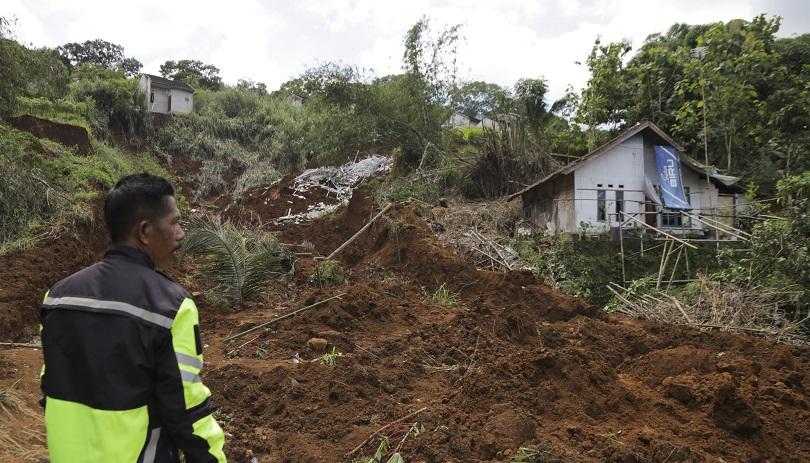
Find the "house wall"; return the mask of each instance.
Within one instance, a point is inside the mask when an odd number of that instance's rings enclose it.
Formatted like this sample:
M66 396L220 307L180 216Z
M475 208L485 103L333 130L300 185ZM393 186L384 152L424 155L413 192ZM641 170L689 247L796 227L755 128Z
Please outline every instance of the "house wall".
M624 195L624 212L643 220L645 152L643 134L637 134L609 151L588 161L574 172L575 194L575 220L564 231L575 232L585 224L589 231L604 232L619 225L616 210L616 193L621 190ZM604 221L598 220L597 211L597 190L605 190L607 215Z
M573 174L561 176L527 192L522 198L524 209L524 217L528 216L530 221L537 225L547 233L554 234L566 231L575 226Z
M193 106L193 93L179 89L172 89L170 90L172 97L172 102L171 113L180 113L187 114L192 112Z
M169 113L168 106L168 100L169 90L164 88L158 87L151 87L151 92L153 95L153 101L148 100L146 101L150 101L148 105L150 112L155 112L159 113L168 114ZM149 95L146 96L149 98Z
M142 75L139 80L139 86L145 95L147 108L152 112L167 114L169 113L169 95L171 95L171 113L191 113L193 109L193 93L179 89L170 89L158 86L153 86L150 78L146 75Z

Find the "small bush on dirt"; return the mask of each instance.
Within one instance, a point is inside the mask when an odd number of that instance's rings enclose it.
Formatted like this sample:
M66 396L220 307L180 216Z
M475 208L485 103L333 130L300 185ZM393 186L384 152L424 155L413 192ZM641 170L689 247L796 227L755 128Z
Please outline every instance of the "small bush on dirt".
M339 262L335 260L321 260L316 265L315 272L312 276L310 281L319 287L330 287L339 285L343 280L343 270Z
M452 307L457 306L460 300L458 292L452 292L448 287L446 283L442 283L435 293L432 294L429 299L432 302L443 306Z
M249 189L261 186L269 185L275 182L281 178L281 174L270 164L265 162L260 162L247 167L245 171L238 177L231 195L234 200L238 200Z
M47 216L55 210L59 199L37 173L9 160L6 156L0 155L0 176L3 180L0 184L0 217L4 217L0 224L0 243L5 243L13 240L33 223Z
M317 358L315 360L324 365L330 366L334 366L338 358L344 355L340 352L336 351L336 348L333 346L330 352L328 352Z
M218 290L226 299L242 305L259 295L269 281L289 271L292 267L293 257L280 246L274 235L260 231L241 228L229 222L222 223L219 218L197 218L190 221L184 244L184 252L205 256L207 260L207 273L219 285Z
M377 203L387 203L403 201L413 198L428 203L434 203L439 196L436 173L417 172L408 176L393 178L381 187L377 194Z

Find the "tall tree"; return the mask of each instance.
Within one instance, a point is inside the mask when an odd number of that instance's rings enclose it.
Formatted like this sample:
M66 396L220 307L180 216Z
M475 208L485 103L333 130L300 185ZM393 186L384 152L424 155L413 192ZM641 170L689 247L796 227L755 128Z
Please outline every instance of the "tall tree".
M82 43L72 42L60 46L56 49L67 66L72 67L84 64L91 64L111 69L115 68L116 65L125 59L123 46L100 39L86 41Z
M623 59L632 47L628 41L614 42L603 46L598 38L585 62L591 76L582 93L576 121L588 125L590 136L589 142L591 146L595 145L597 132L599 125L619 126L625 122L627 102L626 98L628 91L624 74Z
M223 87L222 79L219 75L220 70L216 67L198 60L192 60L184 59L179 61L169 60L160 66L160 73L163 77L184 82L196 88L201 88L211 90L217 90Z
M676 115L675 132L682 134L703 134L703 112L705 108L708 139L714 162L722 161L728 171L741 171L739 163L745 164L751 159L744 159L735 164L735 152L756 151L756 136L763 131L762 102L767 96L776 63L773 51L774 35L779 29L779 18L766 19L762 14L750 22L739 20L715 24L699 37L694 59L688 60L684 67L684 77L676 84L677 94L685 98Z
M451 91L451 104L455 110L469 116L474 116L478 114L500 114L514 111L514 99L508 89L502 87L497 84L480 81L472 81L465 83Z

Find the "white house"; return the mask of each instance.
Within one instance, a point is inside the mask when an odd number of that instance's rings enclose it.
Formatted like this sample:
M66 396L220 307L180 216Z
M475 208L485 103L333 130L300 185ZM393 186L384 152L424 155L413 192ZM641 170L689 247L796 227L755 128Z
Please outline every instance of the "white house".
M508 198L510 200L520 197L523 203L523 217L551 234L566 233L604 233L618 226L622 213L674 234L698 233L710 227L697 218L733 225L743 200L742 189L737 185L739 178L719 174L716 169L708 168L685 154L682 147L651 122L643 122L636 125L577 160L550 174ZM669 192L669 185L661 186L663 175L657 164L655 145L681 162L670 166L670 171L680 178L672 178L672 185L678 184L685 199L681 210L667 208L673 206L672 200L665 197ZM640 223L629 221L627 227L643 227Z
M497 128L501 125L499 121L479 113L474 116L468 116L459 112L453 112L445 125L445 126L450 128L471 127L476 127Z
M140 87L146 96L147 100L147 106L150 112L167 114L174 113L180 113L187 114L192 112L193 108L193 97L194 89L189 85L183 82L167 79L163 77L147 74L140 75Z

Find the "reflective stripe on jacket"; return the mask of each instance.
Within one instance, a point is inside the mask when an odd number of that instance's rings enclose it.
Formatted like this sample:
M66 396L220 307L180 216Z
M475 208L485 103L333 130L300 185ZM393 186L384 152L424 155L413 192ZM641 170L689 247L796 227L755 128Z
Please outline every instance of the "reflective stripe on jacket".
M45 400L45 422L51 463L175 463L179 461L178 450L183 451L186 463L224 463L223 432L212 416L209 402L210 392L200 379L203 360L197 307L181 287L154 269L147 255L133 247L117 245L110 248L102 261L82 270L59 282L46 294L41 312L44 361L41 384Z

